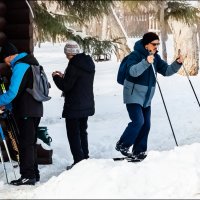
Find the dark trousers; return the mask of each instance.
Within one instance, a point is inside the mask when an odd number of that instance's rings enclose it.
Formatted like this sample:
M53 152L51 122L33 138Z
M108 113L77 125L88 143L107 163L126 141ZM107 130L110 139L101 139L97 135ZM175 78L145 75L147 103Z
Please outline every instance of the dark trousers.
M71 119L67 118L65 119L66 123L67 134L70 147L72 155L73 155L74 163L76 163L84 159L85 159L89 158L88 141L88 135L87 130L88 124L87 126L88 117L84 117L86 118Z
M19 130L19 143L20 171L21 176L25 178L35 178L39 176L39 173L37 159L37 148L36 144L37 140L37 129L41 118L33 117L30 117L26 118L16 118L16 120Z
M133 145L133 152L136 154L141 152L145 152L147 149L147 142L148 136L150 129L150 124L151 110L151 106L144 108L138 104L128 104L126 105L129 116L131 120L121 137L119 141L119 143L124 143L122 144L126 147L129 147Z

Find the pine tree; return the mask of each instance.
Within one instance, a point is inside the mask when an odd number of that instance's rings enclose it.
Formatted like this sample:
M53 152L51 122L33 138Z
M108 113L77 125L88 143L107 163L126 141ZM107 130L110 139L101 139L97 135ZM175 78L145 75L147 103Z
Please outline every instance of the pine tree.
M34 14L35 15L34 22L34 28L37 42L51 41L53 42L62 41L66 41L66 39L72 39L78 42L86 53L98 53L98 54L111 52L114 44L108 40L102 41L98 39L100 38L87 36L83 37L77 34L75 30L69 28L69 24L75 23L81 25L83 25L93 18L100 18L104 14L108 14L111 6L113 4L112 0L106 0L108 1L100 0L96 0L92 1L88 0L81 1L63 0L59 0L57 1L36 1L32 2ZM54 7L53 11L51 11L50 7Z

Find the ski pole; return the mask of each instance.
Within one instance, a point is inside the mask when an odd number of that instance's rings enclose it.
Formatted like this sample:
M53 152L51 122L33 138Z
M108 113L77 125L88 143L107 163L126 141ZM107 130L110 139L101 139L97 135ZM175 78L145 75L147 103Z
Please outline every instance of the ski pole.
M15 155L18 163L18 165L14 165L14 167L17 167L19 164L19 147L18 136L16 135L19 135L19 131L14 118L11 114L9 114L10 112L7 108L0 116L1 118L5 120L7 131L8 136L11 142L12 147L14 152L14 157Z
M4 118L7 118L7 122L10 128L10 131L8 131L8 135L11 140L11 145L12 143L13 148L18 154L16 156L18 163L19 166L19 143L17 138L17 134L19 137L19 131L15 120L11 112L10 113L10 109L13 107L11 106L13 105L9 104L7 105L6 106L6 117ZM3 78L0 75L0 83L1 91L2 93L6 93L6 90Z
M0 145L0 157L2 164L4 173L6 178L7 183L8 185L8 177L6 169L4 160L2 150Z
M20 161L19 158L19 140L18 142L19 131L17 125L15 121L14 116L13 117L9 110L4 111L6 112L6 116L5 116L7 124L6 122L6 124L10 127L8 131L7 130L8 134L9 138L10 138L13 149L17 153L16 156L18 164L18 166Z
M8 135L9 139L10 138L13 150L16 152L16 157L18 164L19 167L19 149L16 141L12 133L12 131L7 131ZM17 167L17 165L13 166L16 167Z
M11 159L11 158L8 148L6 140L2 129L1 124L0 125L0 134L2 139L7 153L10 163L11 164L13 168L13 172L16 179L17 179L16 176L13 163Z
M184 65L182 63L182 66L186 75L192 89L196 99L199 106L200 108L200 103L198 99L197 95L195 91L191 81L189 77L189 75ZM179 48L178 53L179 56L181 51L181 50Z
M10 110L12 109L12 104L10 103L11 104L7 104L6 107L6 115L9 123L11 121L13 122L8 124L10 125L10 126L13 130L13 134L18 145L19 143L17 139L17 135L19 136L19 130L14 117ZM0 85L2 93L6 93L6 89L2 78L0 75ZM17 134L15 132L14 130L16 130Z
M19 145L18 138L20 134L19 133L18 125L17 124L15 118L11 112L7 109L7 112L6 110L8 120L10 123L11 128L12 126L13 134L18 145Z
M173 128L169 115L167 109L164 99L161 89L160 84L159 86L159 82L157 78L155 68L153 63L151 64L153 71L154 75L158 86L159 90L162 100L164 106L168 119L172 132L176 145L177 147L178 145L175 134ZM151 56L151 51L150 54Z

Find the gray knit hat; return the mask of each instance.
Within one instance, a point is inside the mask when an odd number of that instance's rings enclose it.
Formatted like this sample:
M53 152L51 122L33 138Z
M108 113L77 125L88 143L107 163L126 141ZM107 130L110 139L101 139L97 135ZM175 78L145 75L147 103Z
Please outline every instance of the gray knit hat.
M66 43L65 47L64 48L64 53L66 54L70 54L74 55L80 53L80 47L77 42L72 40L68 40Z

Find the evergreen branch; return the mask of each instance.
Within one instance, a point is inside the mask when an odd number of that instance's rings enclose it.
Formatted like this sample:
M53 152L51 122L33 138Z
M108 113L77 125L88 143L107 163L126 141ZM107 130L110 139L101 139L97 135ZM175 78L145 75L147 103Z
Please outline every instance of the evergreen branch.
M168 8L166 8L165 15L165 20L167 20L171 17L178 21L183 21L188 24L192 24L193 23L199 19L197 15L199 12L199 10L191 5L185 1L171 1L169 2L168 3Z

